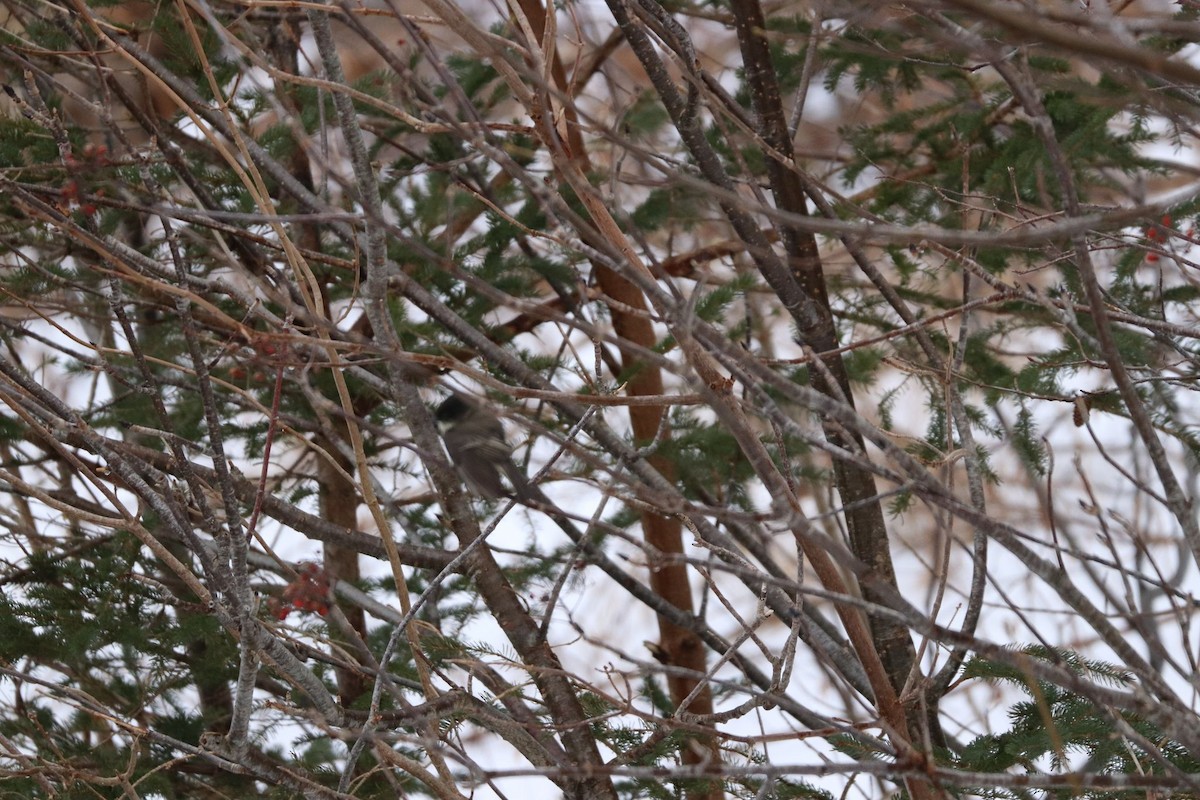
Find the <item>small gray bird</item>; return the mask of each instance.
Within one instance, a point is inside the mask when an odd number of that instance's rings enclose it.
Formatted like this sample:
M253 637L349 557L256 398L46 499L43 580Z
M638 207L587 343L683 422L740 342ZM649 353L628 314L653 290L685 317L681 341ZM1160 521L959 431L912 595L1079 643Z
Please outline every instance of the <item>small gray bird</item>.
M594 545L585 539L584 534L560 508L537 486L529 482L525 475L512 459L512 449L507 442L501 421L487 406L463 395L453 394L439 405L435 413L449 457L469 490L486 499L512 498L547 515L570 538L589 552ZM504 478L513 487L511 492L505 487Z
M512 448L507 442L504 429L499 418L474 400L454 393L439 405L435 413L449 457L468 488L485 499L492 500L515 496L518 500L545 502L545 495L531 485L512 459ZM504 475L512 486L512 492L507 490L502 480Z

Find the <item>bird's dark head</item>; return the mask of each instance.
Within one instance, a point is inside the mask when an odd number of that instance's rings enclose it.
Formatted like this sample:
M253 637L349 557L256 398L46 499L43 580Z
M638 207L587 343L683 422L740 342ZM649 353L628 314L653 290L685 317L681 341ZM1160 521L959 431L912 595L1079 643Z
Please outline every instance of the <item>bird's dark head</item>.
M467 400L456 394L453 394L441 403L436 410L435 415L438 422L443 423L452 423L460 420L471 410Z

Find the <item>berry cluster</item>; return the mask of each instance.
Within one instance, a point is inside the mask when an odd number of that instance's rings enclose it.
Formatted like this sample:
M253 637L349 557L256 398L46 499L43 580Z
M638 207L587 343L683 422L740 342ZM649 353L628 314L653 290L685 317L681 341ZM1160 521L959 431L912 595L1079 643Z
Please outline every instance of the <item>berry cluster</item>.
M275 618L283 621L293 610L314 613L324 617L330 609L330 587L328 575L322 567L312 562L306 562L299 565L296 578L284 587L281 597L272 599L269 605Z

